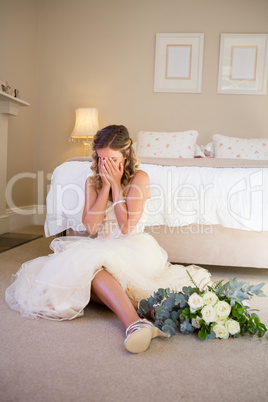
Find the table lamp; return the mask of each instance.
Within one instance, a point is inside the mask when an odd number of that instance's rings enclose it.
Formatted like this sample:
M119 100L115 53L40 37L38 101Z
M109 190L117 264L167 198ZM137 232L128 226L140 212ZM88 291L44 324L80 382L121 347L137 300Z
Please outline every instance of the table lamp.
M91 141L93 137L99 129L98 118L98 110L94 108L76 108L76 118L75 125L70 137L72 142L76 140L76 139L81 140L85 140L83 141L85 148L85 155L89 157L89 153L91 146Z

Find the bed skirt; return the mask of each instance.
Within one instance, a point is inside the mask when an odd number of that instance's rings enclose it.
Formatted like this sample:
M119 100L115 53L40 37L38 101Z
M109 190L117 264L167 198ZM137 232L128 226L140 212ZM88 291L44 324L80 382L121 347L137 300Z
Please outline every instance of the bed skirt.
M268 231L258 232L226 228L220 225L204 225L193 224L179 227L158 226L146 227L145 232L151 234L166 251L170 262L184 264L210 265L240 267L264 268L268 269ZM76 232L71 229L64 231L64 235L83 235L88 236L87 232Z

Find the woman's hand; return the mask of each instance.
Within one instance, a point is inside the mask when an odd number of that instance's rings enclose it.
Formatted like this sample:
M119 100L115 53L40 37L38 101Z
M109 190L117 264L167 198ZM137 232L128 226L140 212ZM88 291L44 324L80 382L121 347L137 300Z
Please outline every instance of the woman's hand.
M98 169L99 173L103 186L108 186L110 187L111 185L108 177L107 172L105 168L105 157L104 159L99 157L98 160Z
M118 167L112 158L104 158L103 170L105 174L107 179L112 187L121 187L121 181L124 171L123 165L121 161Z

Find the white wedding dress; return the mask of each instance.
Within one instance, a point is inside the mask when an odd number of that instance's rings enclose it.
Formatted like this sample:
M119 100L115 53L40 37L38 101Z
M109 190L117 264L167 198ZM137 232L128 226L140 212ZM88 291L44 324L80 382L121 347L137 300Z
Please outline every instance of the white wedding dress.
M168 262L166 253L152 236L143 232L146 220L146 208L139 222L133 231L127 235L122 235L117 223L112 204L109 200L106 211L106 216L96 239L85 237L68 237L54 238L49 247L55 252L50 255L37 258L24 263L15 276L15 280L6 291L6 300L12 309L19 311L23 317L40 317L58 320L70 320L82 315L85 307L90 299L91 282L95 275L102 269L106 269L121 285L131 299L138 300L147 298L160 288L168 288L181 290L183 286L192 285L186 270L188 270L197 284L202 288L212 282L208 270L192 265L187 267L180 265L173 265Z

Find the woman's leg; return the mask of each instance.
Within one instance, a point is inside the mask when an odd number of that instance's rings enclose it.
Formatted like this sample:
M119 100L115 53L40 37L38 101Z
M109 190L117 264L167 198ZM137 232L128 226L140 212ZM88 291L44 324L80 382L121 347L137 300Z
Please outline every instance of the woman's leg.
M104 304L91 289L91 292L90 301L92 301L96 303L104 305L102 304ZM130 301L136 311L138 310L138 302L134 300L129 298Z
M110 308L119 318L125 327L126 328L134 322L139 320L140 318L138 315L134 306L119 283L116 280L113 276L103 269L97 273L92 281L92 291L96 298L98 299ZM138 302L133 302L136 304Z

